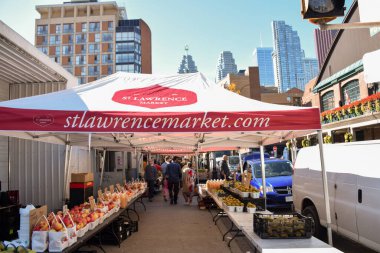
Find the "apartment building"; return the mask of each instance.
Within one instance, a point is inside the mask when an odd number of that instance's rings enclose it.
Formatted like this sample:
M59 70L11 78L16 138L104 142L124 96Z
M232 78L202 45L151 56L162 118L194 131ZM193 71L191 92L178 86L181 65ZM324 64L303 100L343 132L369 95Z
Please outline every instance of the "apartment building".
M78 78L80 84L90 82L114 73L117 71L122 71L136 73L152 73L151 46L151 32L149 26L141 19L128 20L125 8L118 6L116 2L99 2L92 0L86 1L73 1L55 5L37 5L36 9L40 15L40 18L36 20L35 44L38 49L47 55L54 61L60 64L69 72Z

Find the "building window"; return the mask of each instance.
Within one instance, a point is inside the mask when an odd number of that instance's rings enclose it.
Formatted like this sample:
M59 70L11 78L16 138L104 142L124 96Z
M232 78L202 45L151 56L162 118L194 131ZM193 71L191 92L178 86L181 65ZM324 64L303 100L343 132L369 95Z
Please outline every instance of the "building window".
M65 55L72 55L73 53L73 46L69 46L71 45L67 46L63 46L62 49L62 54Z
M74 27L72 23L68 24L63 24L63 33L73 33L74 31Z
M48 43L48 36L38 36L37 39L37 44L40 45L47 45Z
M67 65L72 66L73 61L73 57L71 56L69 57L67 57Z
M326 111L334 108L334 91L330 91L326 93L322 96L322 111Z
M110 31L113 31L113 23L114 22L110 21L108 23L108 29L106 30Z
M108 45L107 52L113 52L113 43L107 43Z
M88 75L91 76L95 76L99 75L99 70L98 66L89 66L88 69Z
M62 25L58 24L56 26L56 34L61 34L61 26Z
M92 32L100 31L100 23L98 22L90 22L89 25L89 31Z
M116 54L116 63L123 63L134 62L134 54L132 53L128 53L126 54Z
M379 83L371 83L367 85L368 89L368 95L372 95L377 93L378 91L379 93Z
M105 54L103 55L102 56L102 63L105 64L113 63L113 58L112 56L114 55L110 54Z
M81 32L87 32L87 23L82 23L81 26L82 30L81 28Z
M133 52L135 48L134 43L135 42L125 42L123 43L116 43L116 52Z
M79 43L86 43L87 39L87 35L85 34L76 34L76 41L77 45Z
M60 57L56 57L54 56L49 58L51 59L51 60L57 63L60 63Z
M73 68L71 67L64 67L65 70L72 74L73 74Z
M60 35L53 35L55 36L50 36L50 45L54 45L59 44L61 43L60 39Z
M48 25L38 25L37 28L37 35L44 35L48 34Z
M346 105L351 103L360 99L360 95L359 82L358 80L353 80L349 82L342 87L343 103Z
M60 56L61 55L60 48L61 50L60 46L56 46L55 49L55 54L56 56Z
M48 47L39 47L38 49L43 53L47 55L48 53Z
M82 56L82 55L80 56L76 56L76 65L82 65L86 64L86 56Z
M68 43L71 44L73 43L73 35L68 35Z
M101 36L100 38L100 33L96 33L95 36L95 42L100 42L101 40L100 41Z
M116 72L121 71L132 73L136 72L135 71L134 64L125 64L121 65L116 65Z
M108 65L107 68L107 74L109 75L113 73L113 66L112 65Z
M80 77L79 80L79 84L85 84L86 82L86 77Z
M113 34L111 33L103 33L102 36L102 41L105 42L109 42L113 41Z
M82 54L86 54L86 45L80 45L80 53Z
M89 54L98 53L100 52L100 48L99 44L89 44L88 48L88 52Z
M82 76L86 76L86 67L80 67L80 75Z
M134 40L135 36L135 33L133 32L120 32L116 33L116 41L121 41Z
M100 55L94 55L94 64L99 64L100 62Z

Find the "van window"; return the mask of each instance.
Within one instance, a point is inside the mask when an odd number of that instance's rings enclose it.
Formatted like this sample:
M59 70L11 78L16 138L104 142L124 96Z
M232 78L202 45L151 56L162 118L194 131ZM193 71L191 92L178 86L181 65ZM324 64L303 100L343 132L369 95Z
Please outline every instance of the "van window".
M265 164L265 172L266 177L288 176L292 176L292 167L290 162L288 161L281 161L277 162L274 162ZM254 174L256 178L260 178L262 177L261 168L261 163L257 163L253 165L254 173Z

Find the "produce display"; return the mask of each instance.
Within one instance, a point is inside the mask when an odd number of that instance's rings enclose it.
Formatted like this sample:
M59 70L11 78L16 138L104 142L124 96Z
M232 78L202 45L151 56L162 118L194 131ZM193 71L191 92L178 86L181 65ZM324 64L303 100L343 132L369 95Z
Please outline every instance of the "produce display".
M207 180L206 185L207 189L210 191L212 191L220 189L220 186L223 185L225 180L219 179L217 180Z
M277 238L294 238L292 239L301 238L310 238L312 233L311 232L312 224L313 220L309 217L305 217L297 213L290 215L276 215L254 214L254 232L264 239Z
M256 208L256 205L250 202L247 204L247 208Z
M222 202L227 206L244 206L244 203L243 203L238 199L235 198L230 195L226 197L224 197L222 198Z
M145 182L133 182L129 183L125 183L124 187L119 186L115 193L113 186L112 191L98 192L99 197L96 204L92 196L88 199L90 203L87 202L73 207L69 210L64 211L58 211L55 215L53 212L48 215L48 217L42 216L38 221L33 228L32 248L34 243L36 251L45 251L48 243L50 251L56 252L60 251L76 242L78 237L84 236L87 231L93 229L104 221L108 217L119 210L122 200L124 208L126 208L129 201L136 197L140 192L145 190L147 186Z

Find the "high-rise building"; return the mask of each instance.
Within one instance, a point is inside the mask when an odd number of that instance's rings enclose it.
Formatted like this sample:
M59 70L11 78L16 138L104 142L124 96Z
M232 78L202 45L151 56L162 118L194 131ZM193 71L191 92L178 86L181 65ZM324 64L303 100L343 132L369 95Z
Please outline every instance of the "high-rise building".
M285 92L290 89L294 87L298 88L303 90L305 82L304 72L303 67L303 61L302 52L301 48L300 41L297 31L294 31L291 26L287 25L284 21L272 21L272 29L273 35L274 49L272 55L273 62L274 66L275 80L275 86L277 86L280 92Z
M188 73L194 73L198 72L197 67L191 55L188 54L189 48L188 44L187 46L186 44L185 49L186 53L182 58L178 71L179 74Z
M337 33L338 33L338 30L325 30L315 29L314 32L314 36L315 48L317 57L319 64L319 68L321 68L324 62L333 42Z
M319 72L318 61L316 58L303 58L304 66L305 83L309 82L309 81L317 76Z
M253 56L253 66L257 66L259 69L260 86L274 86L275 83L274 78L274 74L272 56L273 48L271 47L259 47L254 49Z
M235 63L235 61L231 52L229 51L224 51L220 53L218 60L216 74L216 80L217 82L227 76L227 74L236 74L237 72L237 66Z
M37 5L36 10L40 13L40 18L36 20L35 44L37 48L46 54L54 61L61 64L65 69L76 76L81 84L93 81L105 76L115 73L117 71L122 71L138 73L152 73L151 48L151 33L147 24L142 19L132 20L127 19L126 11L124 7L118 7L117 2L97 2L96 0L78 1L66 2L62 4L52 5Z

